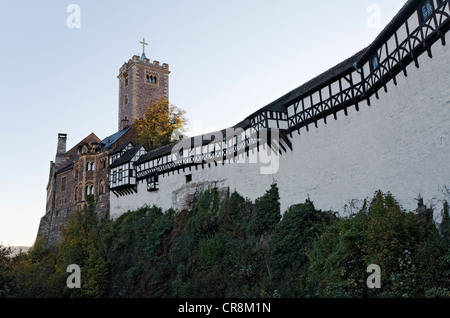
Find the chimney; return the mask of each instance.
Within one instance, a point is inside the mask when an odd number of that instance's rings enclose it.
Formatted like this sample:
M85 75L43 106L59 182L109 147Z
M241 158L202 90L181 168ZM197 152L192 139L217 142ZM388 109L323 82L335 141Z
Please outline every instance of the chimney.
M59 133L58 136L57 153L56 151L55 165L58 165L63 161L65 153L66 153L66 144L67 134Z

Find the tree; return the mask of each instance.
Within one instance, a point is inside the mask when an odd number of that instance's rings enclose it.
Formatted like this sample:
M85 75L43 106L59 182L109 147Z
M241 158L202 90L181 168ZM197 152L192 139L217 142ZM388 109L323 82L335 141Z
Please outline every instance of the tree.
M110 277L110 272L105 253L104 248L101 243L100 231L99 226L95 212L95 204L92 195L87 197L88 207L82 210L77 210L72 214L70 222L63 231L63 240L58 247L58 260L56 266L56 272L54 276L54 280L59 282L59 286L63 286L63 292L65 296L72 297L101 297L106 294ZM82 268L83 275L81 280L82 288L78 289L68 289L65 285L65 281L68 275L66 270L69 264L75 264Z
M279 198L279 192L277 184L273 183L268 191L261 197L255 200L254 208L250 222L249 227L250 234L254 235L256 240L265 239L269 239L270 235L277 224L281 219Z
M144 144L147 149L150 150L158 148L168 144L173 141L181 139L187 123L186 112L174 105L169 103L168 99L161 97L152 104L148 106L143 118L136 120L134 126L137 132L136 142L139 144Z
M331 212L323 212L314 208L313 202L308 199L304 203L293 206L284 214L282 220L276 225L270 243L270 261L274 282L283 297L302 297L306 296L306 275L309 265L309 260L307 254L312 248L315 241L325 228L338 218Z
M12 250L8 247L4 247L0 245L0 298L11 297L15 296L17 291L16 282L14 277L11 273L10 267Z

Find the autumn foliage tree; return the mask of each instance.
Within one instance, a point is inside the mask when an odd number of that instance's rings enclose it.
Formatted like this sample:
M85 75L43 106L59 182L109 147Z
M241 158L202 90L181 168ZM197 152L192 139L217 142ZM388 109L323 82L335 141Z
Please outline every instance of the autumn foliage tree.
M134 126L137 132L136 141L139 144L144 144L147 150L155 149L171 143L173 141L178 140L184 131L187 123L186 112L174 105L169 103L168 98L161 97L149 106L148 106L143 118L136 120Z

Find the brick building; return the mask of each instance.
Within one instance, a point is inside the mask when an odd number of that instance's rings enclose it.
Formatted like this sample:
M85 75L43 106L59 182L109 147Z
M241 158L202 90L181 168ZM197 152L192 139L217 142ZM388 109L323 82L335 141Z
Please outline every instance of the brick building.
M167 64L161 64L157 61L150 61L143 51L141 56L135 55L120 68L119 75L118 131L102 140L93 133L87 136L70 149L66 150L67 134L59 133L55 160L50 162L50 170L47 188L46 213L41 219L37 236L46 238L49 245L54 245L60 240L62 227L66 225L72 213L77 209L81 209L87 206L87 196L92 196L96 203L96 212L99 216L109 210L109 204L110 192L108 178L108 171L110 163L109 156L114 156L121 151L134 146L135 131L132 126L133 122L143 116L148 105L162 97L168 97L168 80L169 70Z

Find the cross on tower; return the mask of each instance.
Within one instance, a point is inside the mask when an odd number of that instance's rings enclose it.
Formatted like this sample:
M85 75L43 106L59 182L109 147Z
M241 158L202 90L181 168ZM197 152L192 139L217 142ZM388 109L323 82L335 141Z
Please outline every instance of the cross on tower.
M143 46L143 52L142 52L145 56L145 45L147 45L149 44L145 42L145 38L143 38L143 41L138 42L141 43Z

